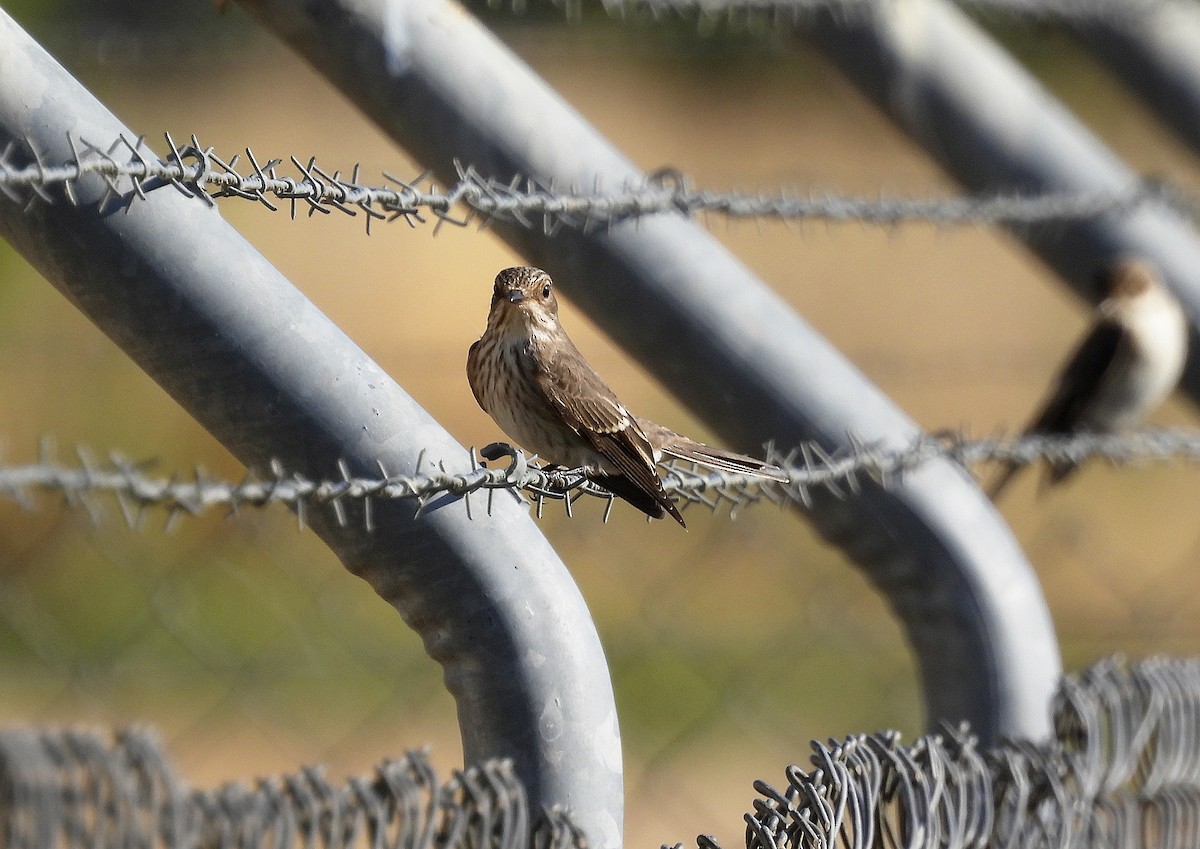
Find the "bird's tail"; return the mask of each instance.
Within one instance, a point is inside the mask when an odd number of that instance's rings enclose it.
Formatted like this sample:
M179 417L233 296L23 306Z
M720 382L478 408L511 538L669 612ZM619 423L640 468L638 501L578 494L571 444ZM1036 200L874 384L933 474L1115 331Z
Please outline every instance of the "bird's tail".
M1009 463L1005 464L997 477L988 487L986 491L991 501L996 502L1015 476L1020 471L1021 466L1015 463Z
M623 499L650 517L659 519L668 513L686 530L686 524L677 507L665 496L658 498L644 490L626 476L615 473L615 475L590 475L591 480Z
M1068 462L1052 463L1048 468L1039 487L1039 493L1052 486L1058 485L1077 470L1079 464ZM1005 464L996 478L988 487L987 492L990 499L995 502L1021 469L1022 465L1010 462Z
M646 433L652 445L662 453L664 459L672 459L695 463L714 470L745 474L781 483L787 483L789 479L784 470L763 460L709 446L673 432L666 428L639 418L638 423Z
M787 483L789 479L786 473L778 467L764 461L709 446L702 443L694 442L685 438L684 442L662 448L663 455L668 458L696 463L714 470L747 474L757 477L782 483Z

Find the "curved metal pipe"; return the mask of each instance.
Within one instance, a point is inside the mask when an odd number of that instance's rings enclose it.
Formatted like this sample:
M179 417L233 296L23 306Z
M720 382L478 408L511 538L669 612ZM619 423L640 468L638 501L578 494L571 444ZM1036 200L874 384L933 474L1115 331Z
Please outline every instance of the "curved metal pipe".
M123 209L100 209L106 184L94 175L73 184L77 202L18 202L0 195L0 233L241 461L262 468L273 459L311 478L337 477L339 459L356 475L414 470L421 458L466 467L468 454L381 369L204 202L163 188ZM332 513L314 512L307 520L350 571L366 580L421 635L428 653L444 667L446 685L456 700L466 760L512 757L534 807L564 805L596 846L619 846L623 805L620 742L610 678L593 622L572 578L522 506L502 493L488 516L479 502L471 521L459 498L443 497L428 503L418 517L411 503L375 503L372 532L365 531L362 508L347 504L344 527ZM33 145L44 161L71 161L70 137L105 143L130 132L0 11L0 144Z
M1105 64L1156 112L1162 122L1168 126L1196 152L1200 154L1200 7L1191 2L1161 2L1149 4L1132 4L1127 15L1108 18L1077 26L1073 31L1087 49Z
M1021 66L955 6L941 0L895 0L860 13L836 18L823 14L806 34L809 41L932 155L948 173L972 190L1117 194L1137 185L1142 179L1105 146ZM1062 223L1052 228L1016 228L1012 233L1087 300L1097 300L1094 272L1114 255L1133 254L1152 260L1189 313L1192 325L1190 355L1182 386L1194 400L1200 397L1200 239L1189 223L1165 207L1143 206L1129 214Z
M563 229L553 235L496 222L492 228L533 262L549 270L572 299L734 447L756 453L768 439L786 447L813 438L831 449L849 446L848 433L869 442L904 445L918 432L915 424L701 227L676 215L661 215L587 234ZM969 719L986 742L1003 735L1040 738L1049 732L1049 702L1061 668L1054 633L1037 581L1006 526L962 469L940 461L928 464L890 490L864 482L862 495L845 501L820 496L809 515L820 530L860 564L896 610L917 653L929 722ZM334 0L317 4L288 0L242 0L242 5L313 64L405 148L448 183L455 181L455 157L499 178L519 174L545 184L617 187L646 180L638 170L457 4L446 0Z

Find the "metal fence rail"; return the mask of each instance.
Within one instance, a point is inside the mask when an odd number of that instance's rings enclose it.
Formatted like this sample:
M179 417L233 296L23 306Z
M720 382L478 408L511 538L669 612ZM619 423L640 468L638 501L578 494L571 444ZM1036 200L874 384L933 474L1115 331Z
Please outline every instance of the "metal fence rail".
M1084 46L1130 86L1145 103L1194 150L1200 150L1200 58L1196 55L1200 42L1200 6L1187 2L1171 2L1122 22L1098 21L1075 29Z
M287 503L421 632L457 699L468 762L511 756L535 806L566 804L593 845L620 843L620 754L610 684L591 620L562 564L509 498L475 511L457 509L458 495L522 485L544 499L563 484L510 455L511 468L483 472L419 407L206 208L213 195L360 212L366 221L431 216L456 223L454 205L464 204L530 258L552 271L579 303L733 444L752 451L769 438L781 446L812 441L786 496L864 567L903 619L920 661L929 720L969 718L986 744L1003 735L1039 738L1048 730L1045 708L1059 667L1053 629L1034 578L1012 537L960 468L964 457L1195 454L1194 440L1052 444L927 440L909 419L685 215L707 212L757 217L995 222L1023 226L1053 220L1068 237L1052 242L1035 226L1026 235L1046 257L1076 282L1108 251L1134 248L1158 260L1187 299L1200 248L1183 217L1195 204L1124 171L961 20L935 3L906 2L853 17L818 17L816 32L867 88L910 121L934 147L969 173L1001 149L1011 172L984 174L980 198L865 205L852 198L779 199L696 192L672 175L643 176L453 3L423 0L389 6L373 0L344 0L315 7L286 0L244 0L246 5L418 154L450 190L420 190L421 180L371 187L297 158L298 179L279 176L275 161L241 171L197 142L161 158L151 153L0 14L0 49L17 70L0 87L50 93L42 102L0 96L0 231L246 463L273 471L266 482L155 482L133 464L65 469L46 461L0 479L0 490L20 498L33 487L56 488L87 506L96 490L113 491L131 524L141 509L161 505L177 517L207 504ZM1045 122L1046 159L1027 162L977 110L996 104L987 88L952 105L943 70L956 65L983 68L1017 108ZM738 505L754 498L738 481L680 470L669 485L693 503ZM820 754L822 770L870 750L877 766L905 761L894 739L880 738ZM912 21L951 59L931 72L904 64ZM953 736L938 764L971 754L971 745ZM952 826L966 846L983 832L977 821ZM1076 158L1102 177L1075 181ZM898 66L904 86L909 102L888 87ZM1023 772L1010 782L1019 796L1028 778ZM423 473L429 458L451 465Z
M1127 191L1141 180L992 39L955 7L941 0L905 0L881 5L874 14L848 17L820 16L806 34L812 44L917 141L948 172L972 191L1102 193ZM1066 222L1052 230L1016 228L1013 233L1085 298L1096 300L1092 275L1107 259L1120 254L1139 255L1154 261L1192 318L1191 351L1183 385L1193 398L1200 397L1200 241L1191 225L1169 209L1147 206L1125 216ZM970 86L963 85L963 69L970 69Z
M679 215L662 215L589 233L564 229L552 235L496 222L493 229L531 262L549 270L565 293L730 444L751 453L770 440L783 445L813 439L830 451L848 446L847 431L868 442L905 445L918 428L783 302L701 228ZM1060 667L1053 630L1034 577L1009 532L977 489L951 464L931 463L893 490L866 483L859 499L817 498L808 514L818 529L859 563L898 613L918 658L928 714L932 720L969 718L984 738L1003 733L1043 735L1045 707ZM543 185L644 185L645 177L456 3L434 0L389 4L376 0L350 0L313 7L287 0L247 0L241 5L295 49L445 183L454 180L456 158L491 176L520 175Z
M355 475L414 469L425 455L462 456L465 450L213 210L197 199L160 191L122 213L99 206L111 190L98 174L75 181L70 202L26 204L0 199L0 233L245 464L267 466L274 458L307 475L323 477L343 464ZM308 521L350 570L365 580L420 633L431 656L444 666L446 685L456 699L467 762L511 757L536 806L569 804L596 846L619 843L622 804L619 736L610 680L593 622L572 578L530 519L512 502L497 504L493 514L472 519L435 501L418 514L411 503L376 504L374 534L364 535L361 520L341 524L329 513L312 514ZM135 137L6 15L0 11L0 47L7 69L0 82L0 149L27 144L49 159L70 158L72 138ZM522 564L520 586L513 585L513 564Z

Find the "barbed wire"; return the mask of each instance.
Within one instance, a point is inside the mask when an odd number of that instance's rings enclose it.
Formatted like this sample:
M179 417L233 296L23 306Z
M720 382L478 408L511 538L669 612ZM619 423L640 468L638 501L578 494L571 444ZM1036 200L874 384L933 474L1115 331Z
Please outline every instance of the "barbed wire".
M811 192L805 195L781 188L757 193L696 189L687 177L668 167L652 173L644 184L606 187L598 183L589 190L541 184L519 176L504 180L480 173L471 165L457 164L459 180L448 189L438 189L426 172L406 181L385 172L382 177L391 185L366 185L357 163L345 174L290 155L295 175L281 173L281 157L263 161L248 148L240 171L241 154L226 160L192 136L190 143L179 147L168 132L169 155L162 159L147 147L143 136L132 141L123 135L105 146L68 136L73 155L66 161L49 162L27 141L11 141L0 153L0 194L29 208L38 203L79 203L80 181L93 176L104 181L105 189L97 203L101 212L130 205L167 185L210 204L224 198L252 200L275 212L286 203L293 218L302 207L311 215L336 211L352 216L363 215L368 235L373 222L403 220L413 227L435 218L435 230L446 223L463 226L501 221L552 234L564 226L588 232L651 215L674 212L690 216L718 215L734 220L852 222L892 228L902 223L924 223L936 226L993 225L1027 227L1130 214L1146 205L1162 205L1194 220L1200 220L1200 199L1162 180L1138 180L1119 190L1096 192L1003 193L976 196L874 198Z
M337 477L317 481L274 462L263 475L252 470L240 481L222 480L197 469L189 475L151 476L151 462L131 460L114 451L102 462L85 449L76 449L76 463L60 464L50 441L43 441L37 462L22 465L0 464L0 496L33 511L38 493L60 496L70 506L83 507L96 522L103 518L102 495L113 499L130 528L140 527L148 510L166 511L168 529L182 516L195 516L216 508L236 515L241 509L283 505L295 510L301 528L312 509L331 509L340 525L348 523L347 503L360 504L366 530L374 529L374 505L381 501L415 501L418 514L433 497L448 494L460 496L470 516L473 496L485 498L489 514L496 490L534 502L540 518L547 502L561 501L569 517L578 498L588 495L606 501L603 519L608 520L616 496L588 479L586 472L541 465L510 444L496 443L468 452L464 470L452 471L445 460L431 461L422 454L411 474L396 473L379 465L374 475L354 474L345 462L336 461ZM846 499L860 493L863 478L887 487L898 485L909 472L932 460L948 460L969 468L985 462L1014 463L1021 466L1040 461L1075 464L1097 459L1120 465L1176 460L1200 461L1200 430L1143 430L1121 435L1088 434L971 439L956 431L920 435L903 448L874 445L851 439L851 448L833 453L812 442L782 454L770 447L767 459L782 468L787 481L775 482L751 474L727 472L681 463L663 465L664 487L684 507L700 504L715 512L727 505L731 513L758 502L812 506L815 491ZM485 466L480 458L508 461L506 466Z
M654 19L673 17L699 20L703 26L718 22L752 29L759 24L774 26L801 24L817 13L832 13L844 18L873 14L898 0L542 0L543 5L548 4L561 10L568 19L579 20L588 7L600 7L611 17L648 16ZM1147 16L1169 6L1190 6L1195 0L951 0L957 5L968 10L1019 20L1060 22L1080 26L1098 23L1124 23ZM515 14L525 13L533 3L529 0L487 0L490 8L508 8Z

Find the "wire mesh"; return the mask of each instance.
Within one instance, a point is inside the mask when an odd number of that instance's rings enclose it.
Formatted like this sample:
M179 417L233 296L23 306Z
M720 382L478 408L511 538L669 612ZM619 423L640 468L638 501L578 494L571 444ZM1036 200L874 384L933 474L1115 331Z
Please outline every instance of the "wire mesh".
M382 763L371 775L354 777L344 784L333 785L320 768L308 768L292 775L260 780L253 787L231 782L212 790L191 790L175 773L155 736L143 730L110 735L87 731L9 730L0 732L0 833L10 849L49 849L53 847L145 847L237 847L265 849L403 846L409 849L582 849L587 842L561 811L530 811L526 793L508 761L490 761L458 771L443 784L421 751Z
M1157 658L1131 663L1113 657L1063 680L1056 698L1053 741L1011 741L981 752L967 727L949 728L905 746L897 732L850 736L842 742L813 743L812 770L788 766L784 790L756 780L754 811L745 815L747 849L813 849L837 845L847 849L1012 846L1047 848L1194 846L1200 832L1200 661ZM177 778L155 738L144 731L105 736L90 732L11 730L0 733L0 827L12 849L47 849L52 846L175 847L405 846L414 849L580 849L587 844L564 811L529 812L524 790L507 762L489 762L460 771L442 786L422 752L382 764L374 773L334 786L317 767L247 787L231 783L210 791L193 791ZM696 842L700 849L718 849L719 843L703 834Z
M1197 743L1200 726L1200 661L1153 658L1130 664L1118 659L1103 661L1078 675L1064 677L1055 704L1055 738L1050 742L1011 741L981 753L966 728L948 729L904 747L895 733L853 736L840 743L814 744L813 771L789 766L783 792L759 781L754 813L747 815L747 846L754 849L842 846L852 849L875 847L1085 847L1189 846L1200 840L1200 778ZM713 847L713 841L700 839L700 847Z

